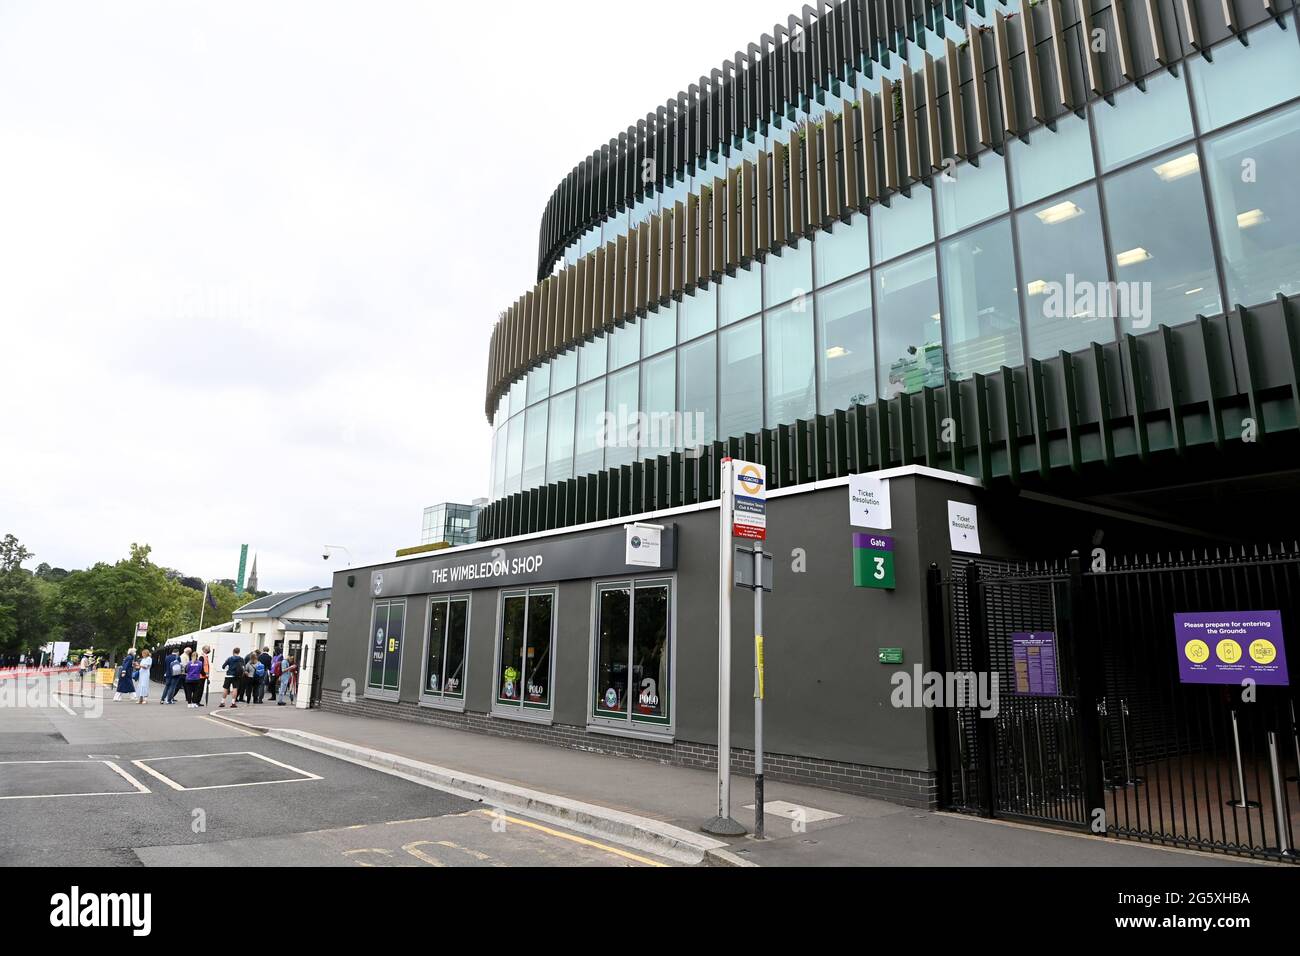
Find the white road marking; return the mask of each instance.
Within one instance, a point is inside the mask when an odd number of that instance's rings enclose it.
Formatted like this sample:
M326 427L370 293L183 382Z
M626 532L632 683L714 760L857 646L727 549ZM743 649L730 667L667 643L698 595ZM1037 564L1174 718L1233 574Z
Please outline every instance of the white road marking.
M145 758L131 762L178 791L197 791L296 782L303 782L321 780L320 776L302 770L252 751L207 753ZM249 756L254 757L300 775L299 777L273 780L213 785L198 787L185 787L167 777L160 772L148 766L146 762L159 762L168 760L189 759L216 756Z
M36 794L0 796L0 800L45 799L52 798L133 795L143 793L148 795L151 791L112 762L105 760L77 760L60 760L0 761L0 765L26 765L73 764L100 764L105 765L128 780L136 789L132 791L117 791L74 793Z
M203 719L218 725L227 730L233 730L241 734L252 736L260 736L254 732L234 726L229 721L224 721L205 715L198 715Z

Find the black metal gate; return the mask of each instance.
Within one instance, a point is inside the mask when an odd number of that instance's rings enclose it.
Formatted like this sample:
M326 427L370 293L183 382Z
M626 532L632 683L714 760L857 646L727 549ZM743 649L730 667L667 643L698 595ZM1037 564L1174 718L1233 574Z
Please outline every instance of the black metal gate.
M1181 682L1173 615L1188 612L1280 611L1288 658L1294 666L1300 617L1300 556L1294 549L1121 561L1085 573L1077 555L1064 564L1035 566L982 558L962 560L946 579L936 566L930 573L931 649L935 666L969 685L982 680L987 693L977 700L950 700L936 718L940 803L954 810L1033 821L1171 845L1294 861L1300 814L1296 776L1300 747L1293 687L1188 684ZM1014 648L1034 634L1050 636L1046 646L1055 652L1049 692L1025 693L1026 661Z
M313 651L313 658L311 672L311 683L309 695L309 708L319 708L324 684L324 670L327 648L327 641L319 638L315 643Z

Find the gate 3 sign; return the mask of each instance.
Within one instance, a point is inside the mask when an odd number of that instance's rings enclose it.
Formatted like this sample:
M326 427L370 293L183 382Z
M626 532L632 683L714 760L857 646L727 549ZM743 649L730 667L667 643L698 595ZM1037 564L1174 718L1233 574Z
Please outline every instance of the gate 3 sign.
M1177 641L1179 674L1181 683L1208 684L1240 684L1249 678L1260 685L1289 685L1280 611L1233 611L1186 613L1175 614L1175 630Z

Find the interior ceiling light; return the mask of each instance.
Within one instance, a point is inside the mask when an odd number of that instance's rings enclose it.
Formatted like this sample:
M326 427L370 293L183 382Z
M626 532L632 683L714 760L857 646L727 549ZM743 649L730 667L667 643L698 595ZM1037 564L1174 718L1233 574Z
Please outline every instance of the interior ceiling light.
M1237 223L1240 230L1248 229L1267 221L1267 218L1261 209L1256 208L1252 210L1242 213L1237 216Z
M1120 253L1116 256L1117 264L1121 267L1126 267L1150 260L1152 256L1144 247L1138 247Z
M1195 152L1190 152L1154 167L1154 171L1163 182L1171 182L1200 171L1199 158Z
M1067 221L1082 215L1083 210L1071 201L1065 201L1034 213L1044 225L1052 225Z

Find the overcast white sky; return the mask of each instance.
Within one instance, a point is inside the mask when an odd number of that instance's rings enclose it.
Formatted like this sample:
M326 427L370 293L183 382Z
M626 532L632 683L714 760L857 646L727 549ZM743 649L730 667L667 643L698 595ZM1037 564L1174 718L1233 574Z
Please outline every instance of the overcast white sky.
M419 542L422 507L444 500L466 501L488 493L489 431L483 412L486 344L497 313L535 279L538 219L552 188L579 159L795 10L795 0L584 0L481 3L182 0L0 0L0 492L0 533L13 532L42 560L68 569L124 557L132 540L150 543L158 562L204 578L235 577L241 542L259 555L260 587L279 590L325 583L346 557L322 563L322 544L345 545L359 564Z

